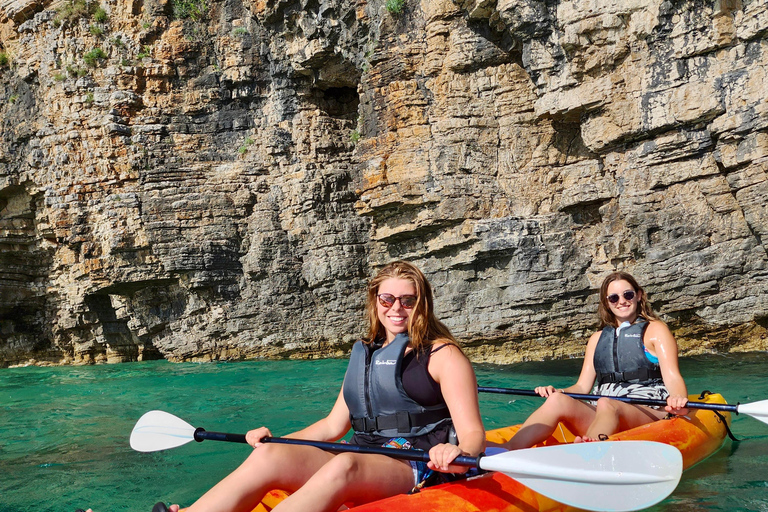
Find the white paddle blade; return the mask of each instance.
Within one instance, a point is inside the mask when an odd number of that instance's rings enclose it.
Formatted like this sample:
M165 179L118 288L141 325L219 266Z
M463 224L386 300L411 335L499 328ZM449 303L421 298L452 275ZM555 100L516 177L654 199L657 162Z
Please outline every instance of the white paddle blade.
M738 413L749 415L765 423L768 423L768 400L763 400L761 401L744 404L738 404L737 409Z
M195 427L173 415L159 410L146 412L138 421L131 432L130 441L131 448L140 452L150 452L173 448L180 446L194 440Z
M537 492L567 505L589 510L619 512L639 510L649 507L663 500L676 488L682 474L682 455L676 448L662 443L646 441L604 441L589 443L567 444L512 451L493 456L481 458L479 466L483 469L502 472Z

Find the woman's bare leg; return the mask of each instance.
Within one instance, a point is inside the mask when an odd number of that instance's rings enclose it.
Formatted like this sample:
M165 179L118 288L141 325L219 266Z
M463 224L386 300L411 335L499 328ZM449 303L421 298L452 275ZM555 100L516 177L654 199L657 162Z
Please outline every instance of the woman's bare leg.
M595 407L572 398L562 393L554 393L548 397L544 404L532 414L528 418L519 430L504 446L510 450L528 448L547 439L555 430L561 420L574 433L585 433L595 418Z
M598 439L601 434L609 435L655 421L664 417L667 413L662 410L657 410L642 406L634 405L604 397L597 401L594 419L587 429L584 438L588 440Z
M191 512L250 512L269 490L276 488L288 491L295 491L303 485L320 469L333 459L334 455L316 448L308 446L282 445L266 443L260 446L235 470L206 493L187 510Z
M335 511L346 502L352 502L357 505L399 494L410 492L414 485L414 475L411 467L408 463L380 455L343 453L336 456L319 470L299 489L273 509L274 512L330 512Z

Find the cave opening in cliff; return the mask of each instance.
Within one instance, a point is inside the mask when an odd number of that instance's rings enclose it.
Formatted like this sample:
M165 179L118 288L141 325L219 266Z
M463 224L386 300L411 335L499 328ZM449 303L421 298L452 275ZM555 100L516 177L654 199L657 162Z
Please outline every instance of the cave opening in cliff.
M330 87L323 89L316 89L311 97L311 101L328 116L336 119L353 120L357 118L358 107L360 100L356 87Z
M87 296L85 302L93 320L92 332L94 336L94 347L91 357L95 359L100 355L106 356L106 361L112 363L117 362L158 359L163 357L152 344L139 338L129 325L130 317L127 312L128 297L103 293L96 293Z

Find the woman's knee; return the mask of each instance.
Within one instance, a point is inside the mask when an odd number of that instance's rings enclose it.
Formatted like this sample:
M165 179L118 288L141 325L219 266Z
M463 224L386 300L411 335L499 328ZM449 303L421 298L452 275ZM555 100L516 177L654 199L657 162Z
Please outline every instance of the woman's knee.
M247 467L269 468L273 468L285 460L285 451L283 446L276 444L263 444L254 450L241 465Z
M574 399L562 393L554 393L547 398L542 408L555 412L557 414L566 414L571 409L573 405L577 403Z
M357 454L347 453L342 453L335 456L332 460L327 463L316 473L316 477L337 485L355 481L360 470L360 459Z
M618 401L605 397L597 399L596 408L596 414L605 414L618 415Z
M574 414L574 406L575 400L561 393L556 393L548 396L544 404L533 414L528 418L535 423L556 423Z
M304 457L301 451L295 450L293 446L276 444L264 444L255 449L236 471L240 476L254 485L273 487L279 487L285 490L294 491L312 477L312 468L319 469L323 467L323 462Z

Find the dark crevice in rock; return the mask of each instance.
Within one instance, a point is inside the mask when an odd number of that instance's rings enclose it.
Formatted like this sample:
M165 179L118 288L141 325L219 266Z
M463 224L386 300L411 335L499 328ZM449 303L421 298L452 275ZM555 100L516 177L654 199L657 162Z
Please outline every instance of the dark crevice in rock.
M39 237L37 227L37 203L24 186L11 186L0 190L0 353L5 360L23 360L27 351L34 353L50 350L49 338L50 326L47 321L48 296L46 283L53 263L51 250L42 247L45 243Z
M595 201L590 203L580 203L577 205L570 207L563 208L562 211L571 215L573 222L578 226L590 226L599 225L603 221L600 208L609 201Z
M308 96L308 100L320 109L328 116L338 119L349 120L354 120L357 118L360 99L356 87L347 86L339 87L315 88L312 95Z

